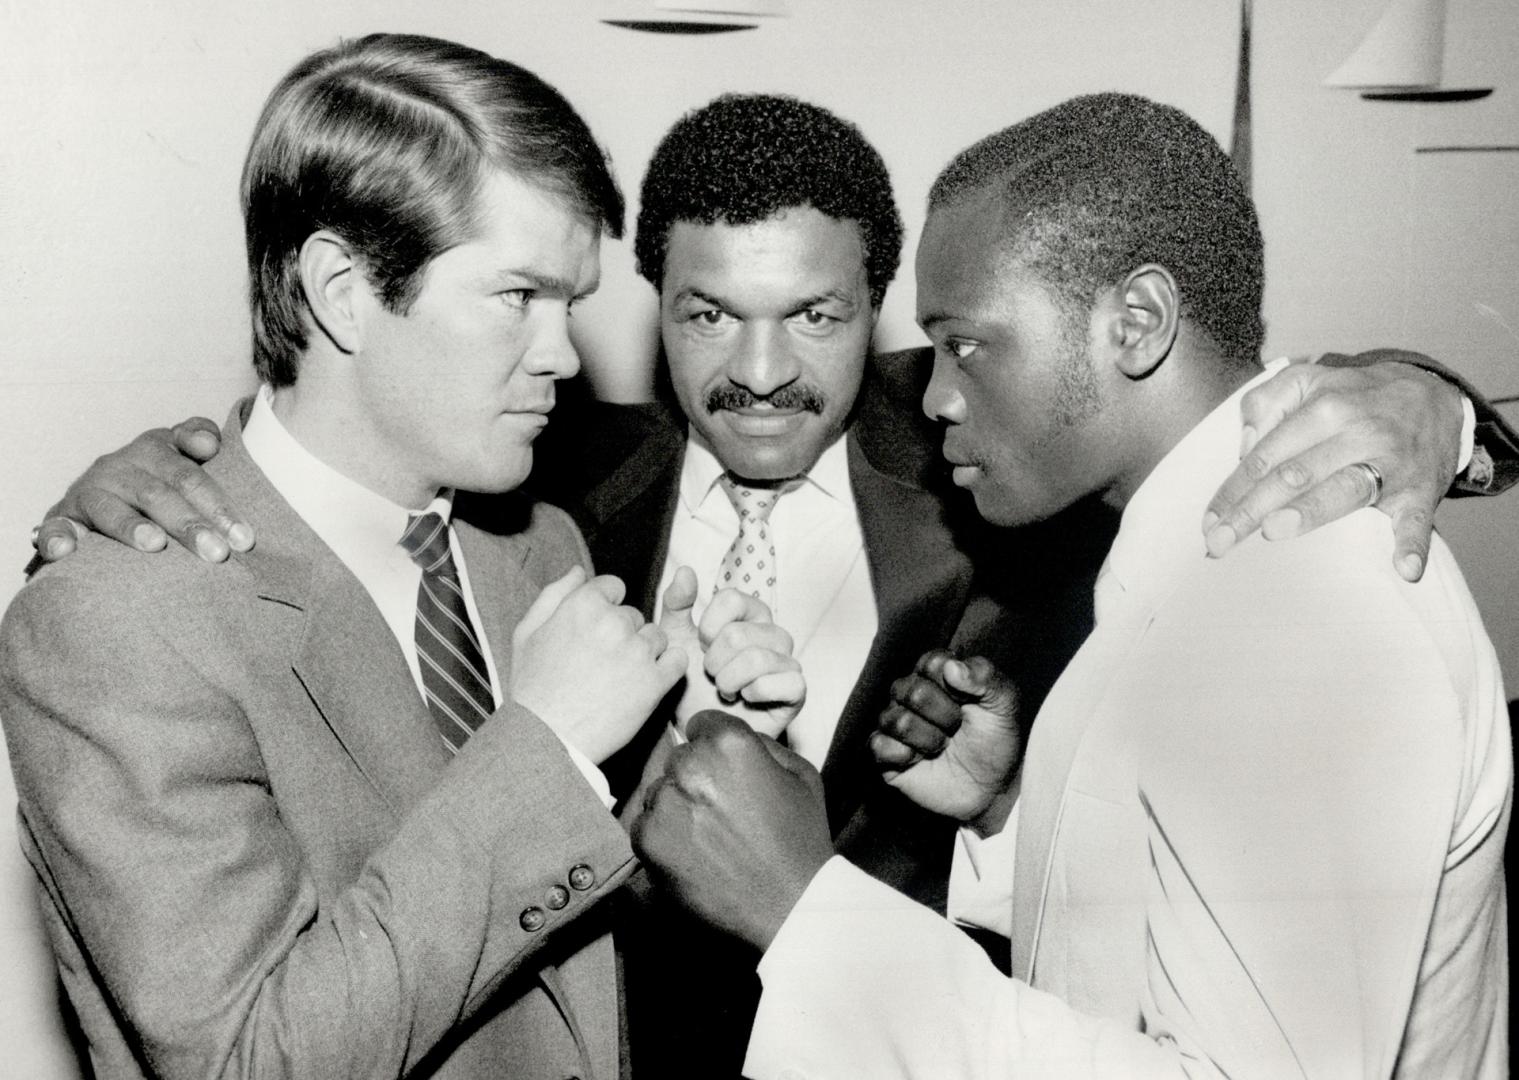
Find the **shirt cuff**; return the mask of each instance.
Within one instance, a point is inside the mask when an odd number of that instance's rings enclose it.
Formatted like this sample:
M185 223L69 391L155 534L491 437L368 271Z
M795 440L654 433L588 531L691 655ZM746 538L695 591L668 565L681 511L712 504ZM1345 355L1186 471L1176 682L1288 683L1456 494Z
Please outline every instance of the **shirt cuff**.
M918 905L889 890L890 901L883 906L881 889L886 888L841 856L830 858L815 875L784 921L761 958L757 971L763 984L768 974L774 982L808 971L829 953L829 944L836 937L841 920L859 919L867 911L879 918L889 918L903 908L910 913L918 911Z
M1472 461L1475 450L1475 440L1476 418L1474 406L1470 398L1463 392L1461 399L1463 418L1460 436L1460 448L1456 472L1458 476L1466 471Z
M616 801L612 795L609 783L604 774L594 762L554 731L555 735L598 798L609 811L613 809Z
M948 888L947 913L950 920L960 925L988 930L1005 937L1011 937L1011 905L1019 805L1015 803L1001 831L989 837L980 837L972 828L961 826L956 836Z

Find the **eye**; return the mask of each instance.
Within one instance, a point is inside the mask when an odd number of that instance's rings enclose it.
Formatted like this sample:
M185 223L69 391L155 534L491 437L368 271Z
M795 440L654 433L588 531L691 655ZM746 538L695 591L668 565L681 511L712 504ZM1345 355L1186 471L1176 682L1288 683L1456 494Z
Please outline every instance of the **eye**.
M818 327L837 321L832 317L815 308L807 308L799 312L799 316L804 323L809 326Z
M731 320L732 316L721 309L710 308L695 312L690 316L690 320L704 326L717 327Z
M534 296L534 290L524 288L506 290L498 294L508 307L520 310L526 309Z
M947 338L940 343L939 348L947 354L957 360L964 360L970 357L979 347L979 343L972 340L961 338Z

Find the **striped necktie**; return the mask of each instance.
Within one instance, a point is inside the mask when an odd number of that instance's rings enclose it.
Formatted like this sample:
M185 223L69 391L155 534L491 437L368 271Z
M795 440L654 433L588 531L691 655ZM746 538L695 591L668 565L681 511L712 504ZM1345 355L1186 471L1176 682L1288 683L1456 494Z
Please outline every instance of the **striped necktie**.
M495 709L489 674L477 634L470 620L461 583L450 550L448 524L436 513L413 515L400 543L422 571L414 632L423 686L429 709L445 742L454 753Z

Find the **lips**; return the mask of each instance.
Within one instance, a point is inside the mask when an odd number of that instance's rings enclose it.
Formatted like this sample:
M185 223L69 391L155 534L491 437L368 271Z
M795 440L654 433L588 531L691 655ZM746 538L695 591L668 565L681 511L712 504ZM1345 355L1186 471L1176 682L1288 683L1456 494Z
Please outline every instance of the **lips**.
M748 436L772 436L790 433L802 424L809 412L805 409L779 409L761 406L721 410L716 414L736 433Z
M950 465L958 467L974 466L974 462L969 454L957 446L953 446L946 440L941 449L941 455Z
M942 456L952 468L951 479L956 486L968 487L982 475L982 468L962 448L952 447L946 443L942 450Z

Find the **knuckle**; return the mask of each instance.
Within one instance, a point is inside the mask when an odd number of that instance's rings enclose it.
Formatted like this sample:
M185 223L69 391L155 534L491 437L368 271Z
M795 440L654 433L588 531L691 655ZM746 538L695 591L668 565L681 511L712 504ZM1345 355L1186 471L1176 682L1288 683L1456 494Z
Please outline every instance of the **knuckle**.
M1345 392L1334 391L1325 393L1314 402L1312 407L1315 417L1324 425L1335 430L1343 431L1354 427L1360 419L1360 411Z
M933 692L933 688L928 683L920 682L910 689L906 703L920 712L932 706L937 698L937 694Z
M138 452L152 455L160 453L165 449L172 446L173 438L173 431L166 427L158 427L142 432L128 443L128 449ZM105 460L113 456L108 454L99 460Z
M1269 475L1272 470L1272 461L1258 449L1254 449L1240 461L1239 469L1250 481L1260 481Z
M91 525L108 533L119 531L120 525L135 515L126 505L110 493L96 487L85 487L78 492L76 500L80 516Z
M1400 530L1420 534L1426 536L1432 527L1433 521L1433 516L1429 509L1422 505L1417 505L1406 508L1399 513L1397 524ZM1421 538L1420 542L1427 547L1427 541Z
M1292 459L1281 466L1277 471L1277 477L1283 485L1292 490L1303 490L1313 481L1313 475L1310 469L1298 459Z
M1248 390L1241 398L1241 409L1243 414L1248 416L1259 410L1261 401L1265 398L1266 383Z
M1397 445L1400 439L1400 425L1393 419L1380 419L1363 413L1345 425L1345 430L1359 449L1358 456L1363 459L1375 457L1387 452Z

